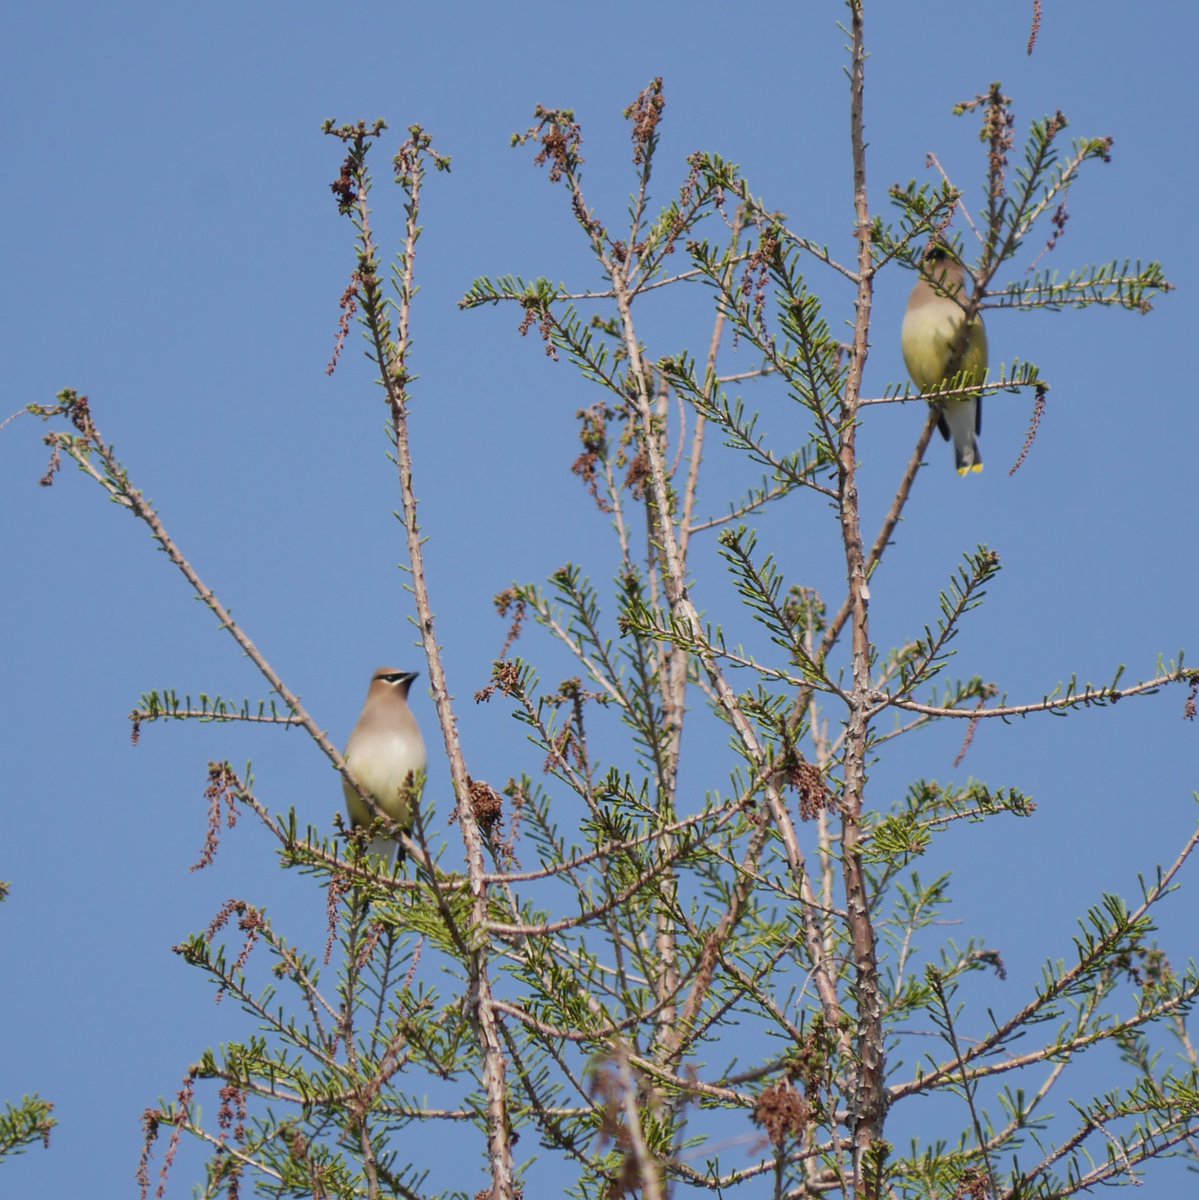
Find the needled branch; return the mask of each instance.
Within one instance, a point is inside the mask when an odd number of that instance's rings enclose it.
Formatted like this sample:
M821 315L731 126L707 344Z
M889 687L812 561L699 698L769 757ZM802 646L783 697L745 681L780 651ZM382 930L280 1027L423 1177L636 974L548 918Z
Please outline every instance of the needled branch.
M856 313L838 456L838 512L845 557L851 628L852 692L845 739L842 809L842 863L845 899L855 967L856 1029L856 1072L850 1100L850 1129L854 1144L854 1187L859 1195L872 1197L878 1194L879 1153L886 1153L882 1135L886 1110L884 1045L876 942L860 848L870 726L871 654L867 565L863 548L857 479L856 422L862 379L868 353L873 296L872 227L868 203L864 117L865 39L862 0L850 0L852 41L850 79L854 200L859 250Z
M441 727L456 798L456 814L463 838L473 904L471 922L475 933L464 961L469 979L468 1001L481 1051L483 1083L487 1098L489 1154L493 1200L513 1200L515 1189L506 1076L506 1055L492 996L486 936L488 895L484 855L484 841L472 801L472 790L436 633L419 524L408 413L410 373L407 359L411 343L411 305L415 290L415 253L421 230L419 222L422 187L429 159L438 170L449 170L449 160L434 150L429 135L416 125L394 159L396 178L408 197L404 247L400 257L397 336L392 340L384 301L377 283L381 268L371 232L365 166L356 173L354 211L360 232L360 270L370 282L363 290L363 318L371 339L373 357L379 369L391 417L413 589L433 698Z

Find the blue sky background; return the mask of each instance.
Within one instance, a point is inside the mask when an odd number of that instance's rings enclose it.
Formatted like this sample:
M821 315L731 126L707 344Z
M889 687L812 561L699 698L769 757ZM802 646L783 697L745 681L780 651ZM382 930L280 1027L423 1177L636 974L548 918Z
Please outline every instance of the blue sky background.
M434 604L473 774L499 782L538 762L500 703L471 703L505 634L489 600L512 581L541 579L570 559L605 579L612 559L605 525L568 469L577 452L576 410L601 396L517 331L514 310L459 313L455 303L478 274L546 275L580 288L600 282L560 192L509 141L538 103L575 108L583 126L589 199L614 226L632 185L623 108L658 74L668 97L654 196L666 203L696 148L740 162L755 192L844 261L853 257L843 10L838 4L648 5L616 0L605 5L11 4L0 15L4 187L0 236L4 415L70 386L90 395L96 420L185 553L335 740L344 741L375 665L420 665L398 562L405 556L380 398L353 340L336 377L324 375L353 249L328 189L340 158L321 121L387 118L393 129L375 163L381 244L394 248L403 213L385 166L409 122L423 123L454 169L429 181L419 263L413 426ZM341 792L330 766L299 734L215 726L152 727L132 750L126 714L149 688L260 698L266 687L135 523L73 470L43 491L42 428L25 416L0 432L6 757L0 868L13 893L0 912L0 1102L35 1090L56 1103L54 1142L5 1166L4 1195L130 1195L144 1109L174 1091L202 1047L248 1032L244 1018L169 950L234 895L266 905L288 932L322 945L323 895L276 870L268 837L243 821L209 871L188 873L204 841L206 763L252 760L261 800L328 829ZM1178 288L1147 318L1111 311L990 317L991 361L1033 360L1054 386L1031 459L1010 479L1029 419L1027 398L990 399L982 434L987 472L963 483L939 439L874 589L873 632L882 646L916 637L963 552L987 542L1006 567L957 642L960 674L991 678L1015 700L1035 700L1073 673L1103 683L1124 662L1131 682L1196 639L1193 493L1198 424L1192 366L1196 241L1186 233L1194 187L1192 60L1199 19L1187 4L1049 6L1035 55L1025 55L1032 4L957 5L952 35L937 25L945 6L922 2L870 5L867 116L873 212L886 209L886 187L925 174L931 149L978 206L983 160L974 118L954 119L950 107L1002 79L1021 124L1062 108L1075 135L1113 135L1114 162L1084 172L1054 264L1157 258ZM1138 873L1172 859L1194 825L1197 739L1178 690L1113 710L983 728L957 772L960 724L899 743L874 774L876 804L898 800L915 776L1020 787L1039 801L1037 817L953 831L925 873L960 855L956 936L980 935L1004 953L1010 978L985 990L997 1012L1020 1007L1046 956L1069 955L1074 916L1109 889L1136 896ZM762 532L790 578L840 598L832 525L822 508L795 496ZM871 409L861 437L867 522L876 523L917 434L917 408ZM867 391L903 380L897 332L911 277L892 269L879 280ZM657 311L648 327L653 355L706 348L709 326L682 307ZM1162 940L1177 962L1194 949L1194 887L1167 908ZM852 318L851 295L834 276L811 276L833 326ZM723 511L726 459L715 446L704 511ZM723 579L695 598L726 625L736 617ZM472 1192L483 1183L460 1148L446 1179ZM711 779L693 762L696 788L726 786L725 758L714 757ZM447 777L432 736L431 791ZM418 684L416 710L432 732L432 707ZM190 1194L185 1159L169 1194Z

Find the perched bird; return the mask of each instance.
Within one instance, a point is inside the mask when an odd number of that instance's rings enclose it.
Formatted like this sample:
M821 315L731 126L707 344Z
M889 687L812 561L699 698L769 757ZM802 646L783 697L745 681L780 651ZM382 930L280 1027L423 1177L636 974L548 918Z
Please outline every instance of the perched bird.
M965 372L960 387L983 384L988 363L987 337L981 317L976 317L965 336L961 332L966 313L965 272L962 263L945 246L935 246L925 259L921 276L912 289L902 327L902 349L906 367L914 383L926 394L934 392L960 371ZM938 408L938 427L944 439L953 441L957 472L962 476L983 470L977 435L981 430L981 397L973 397L930 401Z
M381 809L406 832L412 827L409 789L415 785L417 776L426 769L427 753L420 731L407 700L410 687L417 674L384 667L374 672L363 709L346 745L344 757L355 778L372 796ZM377 819L357 791L343 780L345 798L352 826L368 829ZM400 846L394 839L384 836L372 840L371 851L393 861Z

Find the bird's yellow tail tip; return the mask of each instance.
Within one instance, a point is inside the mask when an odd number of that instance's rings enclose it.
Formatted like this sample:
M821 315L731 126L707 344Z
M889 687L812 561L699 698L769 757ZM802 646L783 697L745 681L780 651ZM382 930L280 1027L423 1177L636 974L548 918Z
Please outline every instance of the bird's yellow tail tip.
M983 463L976 463L969 466L965 466L957 468L957 472L960 476L965 477L972 473L981 473L983 469Z

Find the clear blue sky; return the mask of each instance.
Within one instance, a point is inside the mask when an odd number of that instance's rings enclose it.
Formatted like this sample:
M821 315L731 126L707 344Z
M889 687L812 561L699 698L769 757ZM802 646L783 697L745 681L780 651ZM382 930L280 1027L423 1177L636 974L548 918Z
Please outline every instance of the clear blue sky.
M3 103L3 416L70 385L91 396L95 418L188 556L335 740L345 739L375 665L419 665L399 563L404 554L378 396L353 341L336 378L324 375L353 246L328 190L340 157L321 120L388 119L388 156L408 123L422 122L455 165L429 183L420 253L414 429L435 607L472 766L496 780L537 765L502 706L470 703L504 637L488 600L513 580L542 579L566 560L607 562L604 524L567 468L577 452L575 410L600 397L517 333L512 311L458 312L455 303L476 275L512 272L588 285L597 281L559 192L509 140L540 103L578 110L593 201L615 222L630 186L624 107L653 76L665 76L667 106L655 195L666 200L689 152L706 148L742 164L754 190L842 260L851 257L852 218L841 5L788 3L324 5L267 0L251 5L14 3L0 15L0 99ZM233 895L264 904L295 934L322 941L323 897L276 870L267 837L243 822L208 872L188 873L203 844L207 761L253 762L260 799L328 829L341 789L326 761L298 735L213 726L152 727L132 750L125 714L152 687L258 698L266 688L137 525L72 470L43 491L41 429L24 417L0 433L6 758L0 872L14 890L0 912L0 1102L36 1090L57 1104L54 1142L4 1167L4 1195L131 1195L143 1108L171 1094L203 1046L246 1034L245 1019L169 950ZM1087 170L1054 261L1061 268L1119 257L1161 260L1177 288L1148 319L1112 311L991 317L992 361L1036 361L1054 386L1032 458L1009 479L1029 418L1025 398L988 401L983 476L960 482L940 441L875 589L875 634L883 644L916 636L961 553L984 541L1000 551L1006 568L958 642L960 672L992 678L1015 699L1037 699L1072 673L1104 683L1121 662L1139 679L1187 643L1198 654L1193 493L1199 426L1192 361L1197 245L1187 231L1195 186L1193 58L1199 19L1187 4L1049 6L1035 55L1024 53L1033 4L957 5L947 32L943 2L871 3L867 111L873 211L883 211L887 185L919 176L932 149L977 199L981 161L974 120L953 118L950 107L1002 79L1021 123L1062 108L1077 135L1113 135L1114 162ZM964 766L953 771L960 726L908 742L875 773L880 803L918 775L1021 787L1042 806L1033 822L998 821L949 839L969 860L959 880L961 938L977 933L1003 952L1011 975L991 1003L1017 1006L1046 956L1069 953L1072 917L1107 889L1136 894L1136 874L1172 857L1194 824L1198 729L1183 723L1181 691L1114 710L982 729ZM916 408L872 409L862 436L866 504L876 510L915 438ZM833 590L825 535L811 507L768 528L790 577ZM880 280L868 391L903 379L897 332L910 277L894 270ZM1194 892L1171 908L1165 943L1176 960L1193 950ZM376 167L382 241L393 246L402 215L380 154ZM664 320L658 353L706 346L706 332ZM833 324L851 318L850 295L817 277ZM169 1194L190 1194L183 1169Z

